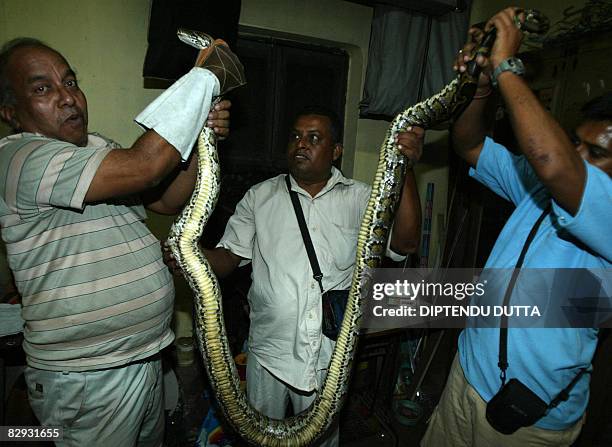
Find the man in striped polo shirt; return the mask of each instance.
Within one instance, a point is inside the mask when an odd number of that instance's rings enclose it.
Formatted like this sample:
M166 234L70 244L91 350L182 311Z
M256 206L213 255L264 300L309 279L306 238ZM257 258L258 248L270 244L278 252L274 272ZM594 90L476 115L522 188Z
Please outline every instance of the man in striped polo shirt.
M212 50L203 50L197 59L204 61L179 80L135 119L146 130L131 147L122 149L108 138L88 133L87 103L72 69L62 55L36 39L22 38L8 42L0 52L0 117L16 132L0 141L0 223L10 266L23 301L23 316L26 322L24 347L27 357L26 378L31 406L43 426L64 426L64 445L76 446L91 445L161 445L163 440L163 401L160 350L171 343L174 336L169 326L172 317L174 293L172 278L162 260L159 243L144 224L145 208L164 214L177 214L193 190L198 161L189 154L204 121L220 136L228 133L230 101L223 101L209 112L212 97L238 86L218 82L226 77L222 69L214 72L205 69L219 54L242 67L224 43L217 40Z

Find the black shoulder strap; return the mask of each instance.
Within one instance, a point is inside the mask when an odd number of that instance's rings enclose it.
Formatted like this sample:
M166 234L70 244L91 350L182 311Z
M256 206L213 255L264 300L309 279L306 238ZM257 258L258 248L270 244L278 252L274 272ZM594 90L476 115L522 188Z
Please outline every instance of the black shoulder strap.
M322 294L324 291L322 284L322 278L323 276L320 269L316 255L304 217L297 193L291 189L289 175L285 175L285 179L297 219L304 243L309 259L313 273L313 277L318 283Z
M551 212L551 204L550 201L534 224L525 242L514 269L509 283L505 293L503 303L504 307L508 305L511 297L512 292L528 249L534 238L543 220ZM500 329L499 360L498 366L501 372L500 376L503 386L506 380L506 371L508 367L507 354L507 339L508 331L507 322L508 318L505 313L501 316ZM548 406L549 409L556 407L561 402L569 399L569 393L581 377L587 370L587 368L582 368L573 379L551 402Z
M544 218L549 214L551 207L550 202L545 208L531 229L528 235L513 271L513 272L504 296L503 305L505 308L509 303L516 281L518 277L528 249L534 238ZM502 387L505 383L506 379L506 371L508 367L507 356L507 334L508 330L507 326L508 318L505 313L501 316L500 327L499 358L498 365L501 371L500 377L502 382Z

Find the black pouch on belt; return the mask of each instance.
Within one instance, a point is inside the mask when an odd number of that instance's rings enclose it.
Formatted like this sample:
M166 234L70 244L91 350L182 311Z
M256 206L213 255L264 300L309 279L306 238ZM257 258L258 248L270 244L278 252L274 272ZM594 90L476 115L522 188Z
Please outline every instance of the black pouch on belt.
M349 290L329 290L322 295L322 331L325 336L335 341L338 340L337 339L344 315L348 298Z
M546 414L549 405L538 396L519 380L513 378L508 381L488 403L486 410L486 419L493 428L499 432L505 434L512 434L521 427L531 426Z

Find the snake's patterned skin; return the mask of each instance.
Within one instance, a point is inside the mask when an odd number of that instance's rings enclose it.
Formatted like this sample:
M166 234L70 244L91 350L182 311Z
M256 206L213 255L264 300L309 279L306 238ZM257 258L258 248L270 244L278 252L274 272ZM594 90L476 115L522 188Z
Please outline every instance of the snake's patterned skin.
M184 43L188 45L198 49L202 49L207 48L212 45L213 42L212 37L204 33L193 30L189 30L184 28L179 28L177 31L177 37Z
M357 343L361 315L362 293L369 269L378 267L381 263L396 205L400 196L407 160L398 150L394 141L397 133L409 126L428 128L456 116L470 101L476 87L477 77L470 76L466 71L450 83L439 93L399 114L391 123L380 151L380 156L371 194L359 232L355 267L345 315L331 360L327 376L315 402L304 412L284 420L275 420L262 415L249 404L239 385L239 379L226 336L219 284L209 264L197 244L206 222L215 207L220 185L220 175L215 136L211 129L205 127L200 134L197 146L199 168L194 192L189 202L170 230L168 244L194 293L196 308L195 316L197 339L211 384L227 420L241 437L251 444L259 446L309 446L327 430L341 409L347 390ZM204 47L211 44L209 40L188 35L183 37Z

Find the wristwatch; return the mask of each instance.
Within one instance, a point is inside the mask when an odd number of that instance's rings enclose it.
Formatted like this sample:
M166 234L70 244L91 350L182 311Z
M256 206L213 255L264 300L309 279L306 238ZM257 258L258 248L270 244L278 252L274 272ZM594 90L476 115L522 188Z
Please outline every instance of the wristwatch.
M509 57L501 62L494 70L492 75L491 80L493 87L497 88L498 83L497 79L500 74L506 71L509 71L519 76L525 75L525 68L523 62L519 59L515 57Z

